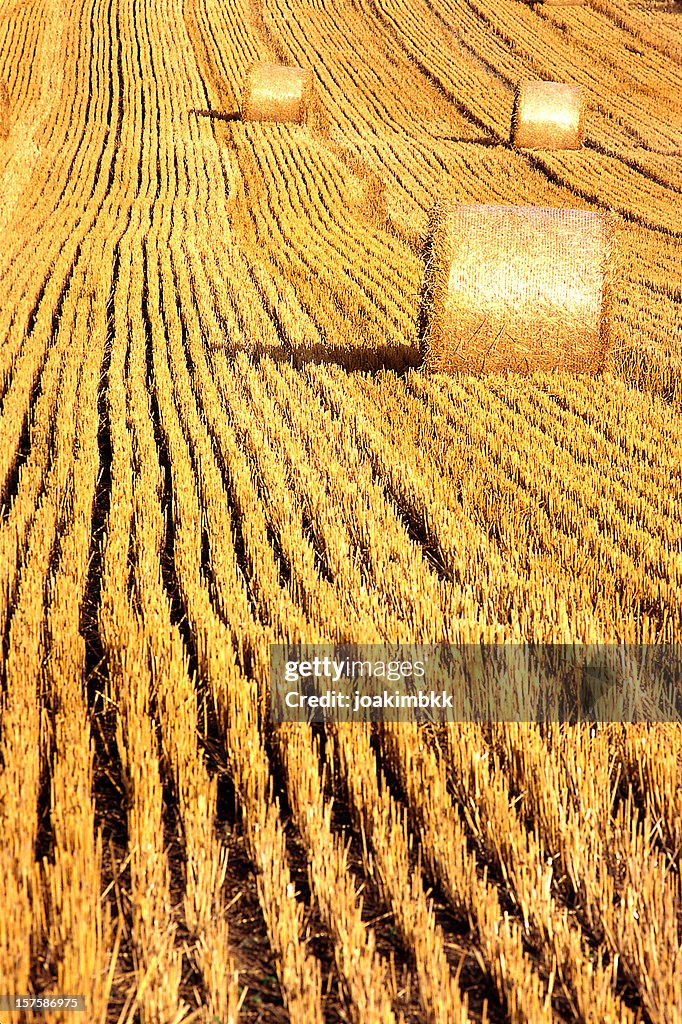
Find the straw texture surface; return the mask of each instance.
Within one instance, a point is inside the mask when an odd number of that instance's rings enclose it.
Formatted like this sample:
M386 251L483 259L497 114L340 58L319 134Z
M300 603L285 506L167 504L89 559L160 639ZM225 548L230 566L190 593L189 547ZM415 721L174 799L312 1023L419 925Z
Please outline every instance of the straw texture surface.
M8 87L4 81L0 81L0 139L5 139L9 136L10 128L10 101Z
M312 72L299 67L290 67L276 64L258 63L250 66L247 73L242 106L242 120L279 121L303 123L307 120L313 94L313 81Z
M584 133L584 116L583 95L581 87L554 82L528 81L519 83L516 90L512 120L511 139L512 145L520 149L543 149L547 150L576 149L581 146Z
M613 261L612 233L608 216L580 210L441 202L432 213L432 230L424 291L425 344L425 369L436 372L534 371L562 369L575 372L598 372L603 366L610 342L610 291Z

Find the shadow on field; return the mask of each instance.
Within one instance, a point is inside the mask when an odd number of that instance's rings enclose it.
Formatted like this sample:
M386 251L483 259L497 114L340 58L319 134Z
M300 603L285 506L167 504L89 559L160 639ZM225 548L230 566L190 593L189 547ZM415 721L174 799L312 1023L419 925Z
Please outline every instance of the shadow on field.
M455 135L439 135L434 134L432 137L441 141L450 141L458 143L488 147L498 147L503 146L506 144L499 139L493 138L489 136L484 136L476 138L462 138Z
M240 121L241 117L240 111L236 111L226 112L209 109L192 108L187 112L198 117L202 117L225 122Z
M422 365L422 356L415 344L359 346L355 348L342 348L320 344L311 346L255 346L251 348L229 346L229 342L209 342L208 347L211 352L223 351L229 363L236 360L239 354L244 353L254 366L268 359L276 363L286 363L299 371L307 365L336 365L350 372L375 372L388 369L400 376Z

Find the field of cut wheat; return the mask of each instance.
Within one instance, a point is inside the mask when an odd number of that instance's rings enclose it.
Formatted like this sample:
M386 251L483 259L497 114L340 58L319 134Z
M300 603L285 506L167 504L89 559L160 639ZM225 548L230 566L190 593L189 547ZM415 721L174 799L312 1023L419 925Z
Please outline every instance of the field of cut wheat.
M500 0L0 0L0 1023L89 1024L432 1024L564 1022L678 1024L682 1019L682 725L678 723L273 724L268 713L271 643L426 643L680 644L682 632L682 5L671 0L591 0L567 7ZM461 203L553 207L609 214L618 243L618 283L611 306L612 351L601 375L422 372L422 300L430 211L441 196ZM520 150L509 143L516 86L523 80L553 80L581 88L584 140L573 150ZM243 84L254 60L312 70L311 112L302 123L242 119Z

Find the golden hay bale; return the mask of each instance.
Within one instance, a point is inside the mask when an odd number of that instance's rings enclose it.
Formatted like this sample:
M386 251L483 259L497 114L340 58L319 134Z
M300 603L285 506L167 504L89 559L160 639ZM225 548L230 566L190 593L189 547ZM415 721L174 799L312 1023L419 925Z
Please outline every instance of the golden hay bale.
M442 202L433 210L423 298L425 369L434 372L532 371L561 369L574 372L595 372L603 367L610 341L610 297L613 260L613 236L609 216L581 210Z
M10 128L10 100L8 87L4 81L0 81L0 138L5 139L9 136Z
M266 121L283 121L303 123L307 120L313 96L313 79L312 72L299 67L290 67L282 65L265 63L257 63L250 66L247 73L241 112L243 120Z
M584 108L582 87L552 82L528 81L519 83L516 90L512 120L511 141L514 148L555 150L580 148L584 134Z
M552 7L575 6L583 6L585 1L586 0L531 0L531 2L540 2L543 6Z

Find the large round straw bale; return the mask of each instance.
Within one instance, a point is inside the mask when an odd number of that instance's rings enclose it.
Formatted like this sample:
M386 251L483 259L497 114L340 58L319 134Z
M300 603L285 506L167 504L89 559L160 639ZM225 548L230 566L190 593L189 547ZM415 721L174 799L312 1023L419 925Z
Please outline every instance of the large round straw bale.
M532 2L540 2L543 6L552 7L575 6L583 6L585 1L586 0L532 0Z
M313 79L312 72L304 68L265 63L251 64L247 72L242 105L242 119L260 121L282 121L302 123L307 120L313 94Z
M562 369L575 372L595 372L602 368L609 346L612 233L608 216L580 210L441 202L433 212L424 293L425 369L437 372L529 371Z
M0 79L0 138L5 139L9 136L10 128L10 104L9 91L5 82Z
M580 148L584 134L584 110L582 87L559 83L539 81L520 82L516 90L512 120L511 141L513 146L520 149L539 149L552 150Z

